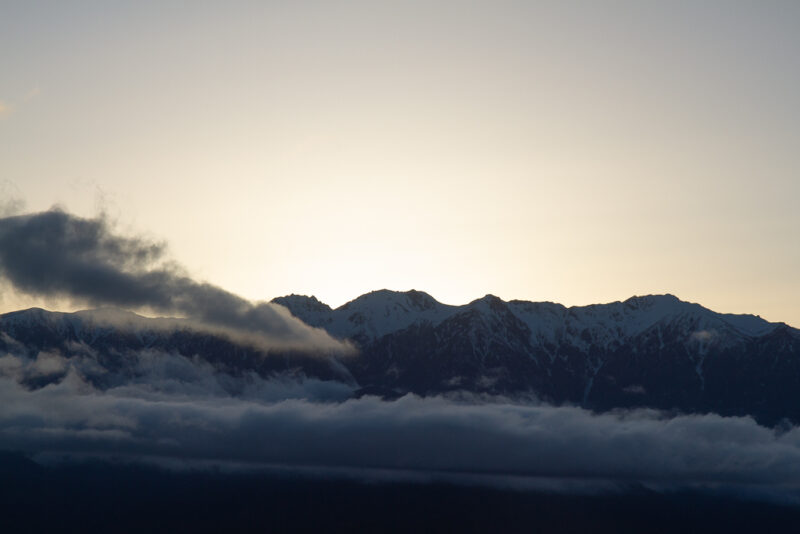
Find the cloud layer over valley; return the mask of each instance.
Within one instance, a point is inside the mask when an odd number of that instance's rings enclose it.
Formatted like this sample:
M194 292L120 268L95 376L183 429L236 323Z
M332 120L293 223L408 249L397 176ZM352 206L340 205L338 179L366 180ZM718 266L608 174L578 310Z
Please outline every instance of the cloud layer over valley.
M344 384L291 377L223 376L209 366L182 356L154 353L140 355L137 370L126 383L100 391L84 378L93 364L91 358L65 358L49 351L32 357L9 354L0 357L0 442L4 448L47 457L64 455L117 457L160 462L235 463L255 468L269 464L319 469L380 470L496 476L546 477L565 480L586 479L677 485L727 485L764 488L794 496L800 480L800 429L788 426L777 430L760 426L750 418L727 418L716 415L669 415L651 410L622 411L597 415L577 407L519 403L496 397L418 397L410 394L390 403L373 397L351 398L352 390ZM60 374L63 378L38 389L23 384L34 376Z

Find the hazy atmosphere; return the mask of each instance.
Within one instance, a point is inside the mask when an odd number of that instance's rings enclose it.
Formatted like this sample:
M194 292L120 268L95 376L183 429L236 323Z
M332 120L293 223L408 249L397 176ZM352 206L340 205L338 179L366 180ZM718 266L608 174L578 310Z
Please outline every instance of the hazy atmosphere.
M800 516L800 1L230 1L0 2L0 524L9 532L790 532Z
M800 209L800 103L800 5L794 2L411 2L17 2L0 6L0 208L7 214L44 211L56 205L80 217L105 216L121 235L144 236L168 245L168 257L188 269L188 274L256 302L291 293L312 294L334 307L372 289L425 290L444 303L463 304L490 292L505 299L548 300L570 305L622 300L632 295L669 292L719 311L754 314L800 326ZM71 305L4 290L3 312L35 304L65 309Z

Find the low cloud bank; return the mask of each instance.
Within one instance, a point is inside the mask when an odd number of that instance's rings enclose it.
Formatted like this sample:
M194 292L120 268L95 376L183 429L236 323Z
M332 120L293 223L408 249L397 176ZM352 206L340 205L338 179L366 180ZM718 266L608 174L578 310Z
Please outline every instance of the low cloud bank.
M230 399L241 401L272 402L295 398L319 402L343 401L352 396L355 387L341 381L321 380L287 372L266 379L254 371L239 371L233 374L219 371L213 364L199 358L150 349L127 353L111 368L100 363L94 350L85 344L73 343L69 347L70 355L65 357L56 350L39 351L34 358L18 354L6 354L0 357L0 381L11 381L32 394L52 388L66 401L71 402L83 395L111 395L117 398L138 398L153 402L192 402L196 400L210 401Z
M761 427L749 417L723 417L711 414L670 417L649 409L596 415L580 408L512 403L506 399L424 398L408 395L391 403L371 397L348 399L351 390L342 384L321 381L223 377L187 359L161 354L143 356L140 376L100 392L85 379L81 366L52 353L40 353L36 360L7 355L0 359L0 447L36 455L118 456L146 461L188 461L200 464L276 465L300 467L319 472L342 469L500 476L542 477L552 480L610 480L659 484L764 487L793 494L800 488L800 429L791 426L777 430ZM36 390L23 386L25 377L37 373L63 373L61 380Z
M193 280L179 267L167 260L164 244L142 238L117 235L104 217L90 219L78 217L57 209L44 212L0 218L0 278L4 278L17 290L37 297L62 298L95 306L113 306L128 309L145 309L168 314L176 314L192 319L194 327L229 335L239 341L256 344L267 350L275 348L319 352L352 352L350 346L332 338L323 330L310 327L292 316L284 307L264 302L254 303L213 285Z

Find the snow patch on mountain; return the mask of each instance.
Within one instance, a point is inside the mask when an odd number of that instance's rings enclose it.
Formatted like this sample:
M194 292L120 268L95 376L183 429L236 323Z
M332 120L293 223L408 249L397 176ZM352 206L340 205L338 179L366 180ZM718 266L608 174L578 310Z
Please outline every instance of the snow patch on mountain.
M405 329L416 323L428 322L435 325L457 312L459 307L440 303L426 293L418 291L398 292L386 290L379 290L365 294L333 310L313 297L294 295L276 298L271 302L288 307L291 313L311 326L324 328L331 334L337 337L370 342L391 333Z
M592 346L605 350L613 349L650 330L661 339L663 329L681 330L687 343L696 332L712 331L725 332L727 342L736 342L747 337L761 336L772 331L777 325L751 315L719 314L694 303L682 301L673 295L635 296L620 302L568 307L555 303L514 300L507 302L491 294L461 306L442 304L426 293L418 291L397 292L384 289L367 293L333 310L312 296L292 295L276 298L273 302L285 306L297 317L310 325L323 328L336 337L354 339L362 343L369 343L389 334L403 330L415 324L427 323L436 326L448 319L466 312L478 313L478 318L472 319L487 328L501 323L505 314L510 313L529 329L531 346L544 348L566 343L582 351L589 351Z

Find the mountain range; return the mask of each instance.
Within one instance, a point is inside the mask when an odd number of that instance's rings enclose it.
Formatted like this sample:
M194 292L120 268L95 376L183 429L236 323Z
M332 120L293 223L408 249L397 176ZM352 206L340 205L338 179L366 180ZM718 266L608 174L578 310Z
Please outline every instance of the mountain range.
M0 315L0 351L35 359L48 354L59 354L59 364L43 365L19 379L26 387L36 388L65 379L69 366L62 363L80 359L83 378L100 388L116 387L138 377L143 354L168 354L184 362L207 367L217 376L308 379L345 384L355 396L369 394L392 398L411 393L420 395L459 394L496 395L578 405L598 411L639 407L686 413L717 413L723 415L752 416L762 423L800 422L800 331L782 323L770 323L756 316L718 313L668 294L633 297L621 302L573 307L548 302L504 301L491 294L462 306L444 305L422 291L371 291L334 310L314 297L291 295L272 300L312 327L322 328L335 338L350 340L357 349L354 355L269 352L243 345L218 334L193 330L172 319L145 318L125 311L94 310L71 313L50 312L35 308ZM235 394L242 381L221 381ZM191 380L183 371L172 379Z

